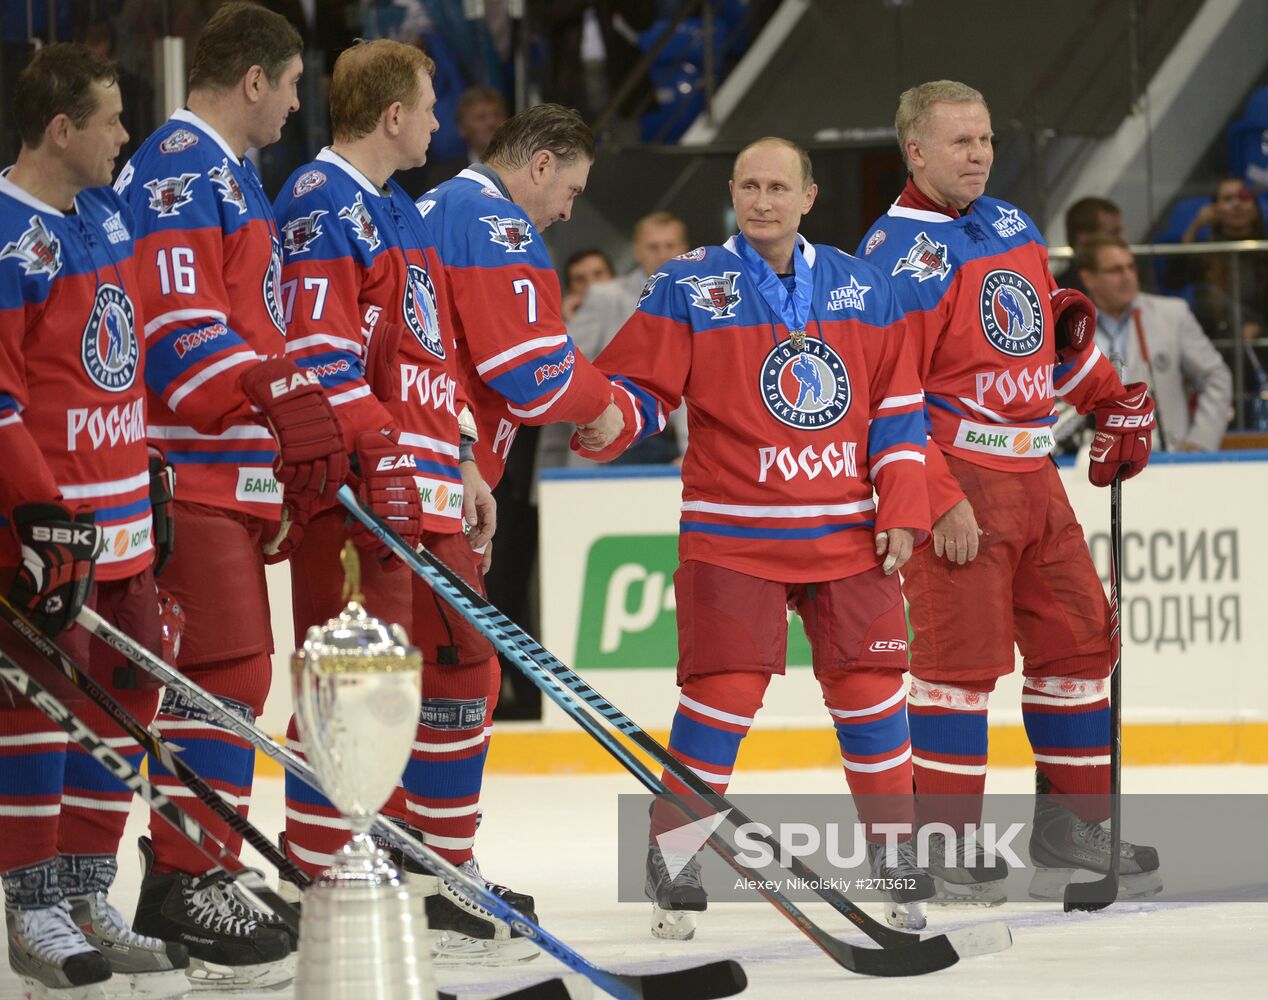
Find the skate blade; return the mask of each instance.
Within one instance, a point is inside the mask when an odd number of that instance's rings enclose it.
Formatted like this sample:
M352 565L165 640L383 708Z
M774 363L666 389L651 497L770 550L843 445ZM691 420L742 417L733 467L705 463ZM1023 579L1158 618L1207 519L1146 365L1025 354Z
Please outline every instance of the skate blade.
M494 967L516 965L532 960L540 954L540 949L528 939L519 937L501 940L481 939L445 931L427 931L427 937L434 964L439 967L452 967L474 965Z
M115 972L105 984L105 995L112 1000L166 1000L188 994L192 987L184 969L170 969L156 972L130 974Z
M666 910L654 904L650 929L654 937L667 940L689 940L693 938L697 928L697 911L677 910Z
M934 905L995 907L1007 902L1007 896L1004 886L1004 880L967 884L952 883L934 875L936 890L935 897L928 902Z
M1063 868L1040 868L1036 867L1028 891L1030 898L1045 901L1063 901L1066 886L1076 873L1086 876L1091 875L1091 879L1081 878L1077 881L1087 881L1102 877L1103 873L1091 872L1085 869ZM1159 871L1119 875L1118 900L1145 899L1161 892L1163 885Z
M220 965L190 956L190 967L184 972L194 990L219 990L228 992L244 990L269 990L285 986L294 979L296 955L293 951L286 958L273 962L239 966Z
M925 901L902 903L890 901L886 903L885 919L890 926L900 930L917 931L925 929L927 925L927 915Z
M23 990L21 995L24 1000L109 1000L104 988L105 983L95 983L82 986L62 988L50 987L38 981L24 976L20 980Z

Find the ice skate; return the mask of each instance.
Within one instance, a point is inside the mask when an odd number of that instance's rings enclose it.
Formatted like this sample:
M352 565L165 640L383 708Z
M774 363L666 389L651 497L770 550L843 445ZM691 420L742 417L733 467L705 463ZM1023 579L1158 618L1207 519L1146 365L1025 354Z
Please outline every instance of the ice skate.
M156 1000L185 995L191 987L185 972L189 965L189 954L184 945L138 934L130 929L121 913L109 902L104 891L81 897L72 897L69 901L71 917L82 932L87 942L106 958L113 975L108 992L115 995L120 989L127 989L126 996Z
M1062 900L1066 886L1078 870L1103 875L1108 871L1112 835L1107 825L1085 821L1051 797L1047 780L1037 773L1036 805L1029 847L1031 860L1035 868L1029 889L1030 898L1046 900ZM1132 844L1124 839L1119 844L1119 899L1137 899L1155 895L1162 890L1158 853L1154 847Z
M430 942L435 963L440 966L473 965L501 966L517 964L536 958L540 950L518 931L466 896L461 889L434 875L416 873L410 875L410 884L422 893ZM469 875L473 874L470 861L460 867Z
M868 853L871 878L887 884L881 889L887 896L885 918L890 925L898 929L915 931L922 930L927 924L925 901L936 895L933 877L917 865L914 847L910 841L897 843L892 862L886 844L868 843Z
M35 909L17 910L6 908L9 965L26 987L25 997L61 1000L104 1000L108 996L102 984L111 979L111 967L106 958L92 946L72 919L70 904L63 902L54 906Z
M987 856L976 839L962 834L949 844L942 834L933 834L929 841L929 863L927 869L935 884L935 896L929 902L936 905L951 904L986 906L996 906L1006 902L1005 880L1009 871L1007 863L995 855Z
M282 985L294 977L294 959L288 934L262 925L243 912L243 906L232 889L230 877L220 871L197 877L180 872L153 874L153 851L148 838L140 838L143 877L133 927L135 933L181 943L189 950L190 961L186 974L194 987L223 990L266 989Z
M707 909L707 897L701 879L701 864L697 856L687 860L675 875L671 875L660 847L650 846L647 858L646 894L653 902L651 930L655 937L672 940L689 940L694 936L697 925L697 913Z

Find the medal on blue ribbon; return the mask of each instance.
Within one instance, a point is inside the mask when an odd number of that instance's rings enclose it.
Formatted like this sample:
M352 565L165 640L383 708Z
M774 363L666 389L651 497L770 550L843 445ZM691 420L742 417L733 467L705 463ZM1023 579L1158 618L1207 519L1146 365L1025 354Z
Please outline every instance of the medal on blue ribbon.
M760 294L789 332L789 343L796 352L804 349L806 340L806 328L810 313L812 278L809 265L802 254L799 242L793 249L794 285L791 293L766 261L754 250L742 234L737 234L735 244L746 273L757 287Z

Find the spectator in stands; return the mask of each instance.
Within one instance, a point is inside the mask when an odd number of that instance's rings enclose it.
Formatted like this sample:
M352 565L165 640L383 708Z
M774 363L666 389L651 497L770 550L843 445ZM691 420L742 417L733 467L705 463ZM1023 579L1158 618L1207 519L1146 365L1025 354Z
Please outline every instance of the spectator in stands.
M1268 415L1261 413L1265 379L1264 370L1268 365L1268 349L1261 343L1268 330L1268 252L1252 254L1216 254L1172 258L1164 272L1164 286L1190 295L1195 315L1208 336L1224 350L1235 372L1240 364L1243 375L1241 388L1247 425L1258 427ZM1220 180L1211 203L1200 209L1180 239L1185 243L1199 242L1199 233L1206 229L1206 240L1213 242L1265 239L1264 215L1254 194L1240 178L1227 177ZM1234 331L1234 302L1241 302L1241 331ZM1234 352L1241 352L1241 359L1233 357Z
M1096 236L1111 236L1120 238L1124 237L1124 223L1120 208L1111 200L1095 196L1080 199L1072 204L1065 213L1066 238L1076 255L1089 237ZM1056 279L1059 286L1086 291L1080 284L1077 266L1073 259Z
M455 112L455 127L466 147L464 154L428 162L422 167L399 174L396 179L412 196L417 197L433 187L453 177L467 167L480 162L495 130L509 117L506 102L500 91L491 87L479 86L466 89L458 100Z
M588 288L592 285L613 281L616 277L614 267L606 252L596 248L579 250L570 256L565 265L564 295L561 306L561 314L566 324L570 323L577 309L583 303Z
M604 348L635 310L649 278L666 260L690 250L685 222L671 213L660 210L638 219L633 230L633 253L638 266L618 279L590 286L567 324L568 332L577 348L587 357L594 357ZM655 464L672 462L680 456L685 446L685 407L672 414L670 428L625 451L613 464ZM568 446L572 430L564 425L547 425L541 429L538 445L538 467L567 466L588 466L592 464L572 455Z
M1183 300L1140 292L1136 263L1127 243L1119 236L1097 235L1085 239L1075 260L1080 280L1097 309L1096 339L1101 351L1112 359L1125 381L1146 381L1156 404L1155 446L1170 451L1217 450L1232 416L1232 374ZM1191 408L1190 395L1196 398Z

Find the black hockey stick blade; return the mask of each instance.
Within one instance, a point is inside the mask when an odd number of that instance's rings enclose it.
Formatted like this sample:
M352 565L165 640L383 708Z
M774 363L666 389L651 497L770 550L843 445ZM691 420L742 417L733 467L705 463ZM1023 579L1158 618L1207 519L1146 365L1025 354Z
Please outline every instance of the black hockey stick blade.
M747 987L747 978L742 967L734 960L722 960L687 969L638 976L634 975L617 975L619 980L646 1000L679 1000L686 997L693 997L699 1000L710 1000L732 996L741 992Z
M498 995L494 1000L582 1000L593 995L588 986L580 993L570 987L561 978L553 978L507 993ZM460 1000L455 994L439 990L437 996L438 1000Z

